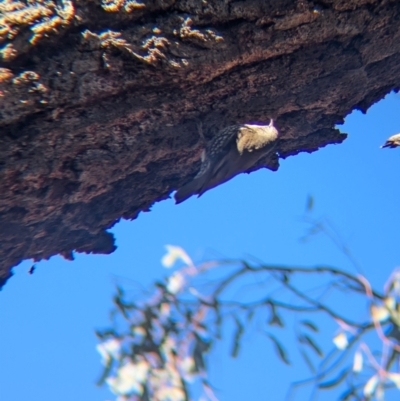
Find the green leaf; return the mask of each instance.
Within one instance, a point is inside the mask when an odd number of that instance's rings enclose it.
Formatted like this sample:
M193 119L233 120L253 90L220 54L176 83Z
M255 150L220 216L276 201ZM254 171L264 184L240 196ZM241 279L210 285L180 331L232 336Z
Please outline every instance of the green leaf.
M109 337L113 337L118 338L118 335L114 329L109 329L100 331L96 330L95 332L95 335L100 339L104 339Z
M302 320L300 323L306 327L310 329L315 332L319 332L319 328L312 322L307 320Z
M251 309L253 310L248 311L247 316L247 322L251 322L253 318L255 313L255 309Z
M317 386L321 389L329 389L335 387L341 383L347 376L350 371L350 369L345 367L335 379L321 383Z
M232 358L236 358L238 354L240 346L240 341L244 333L244 327L243 325L235 315L236 329L236 330L233 341L233 345L231 353Z
M113 364L112 360L110 360L105 367L101 376L96 383L97 386L99 386L103 385L105 381L108 377L111 371L112 365Z
M323 232L323 227L319 224L314 224L308 231L305 235L300 238L300 242L302 242L304 243L308 241L314 236L322 232Z
M219 304L217 300L215 300L214 306L216 318L215 324L216 328L216 338L218 339L222 339L222 329L221 331L222 323L222 318Z
M204 344L202 342L198 337L197 339L194 348L193 353L193 357L195 365L195 372L199 372L205 370L205 363L203 355L204 348L203 347Z
M118 296L119 298L120 296L120 298L124 296L124 292L123 288L118 285L117 284L116 288Z
M143 392L140 398L140 401L151 401L149 394L149 392L146 384L143 384Z
M109 320L114 321L114 320L118 313L118 310L114 309L112 309L109 313Z
M242 260L240 261L243 266L244 267L249 270L253 270L253 268L249 263L249 262L245 260Z
M265 334L271 339L274 344L275 348L275 350L282 361L286 364L290 365L290 362L287 356L287 352L286 351L277 339L272 335L268 333Z
M127 314L125 306L123 300L120 296L119 294L115 296L114 297L113 301L117 308L126 319L128 319L128 314Z
M300 335L298 338L300 342L309 346L321 357L323 356L323 352L320 348L314 341L312 338L307 335Z
M314 199L312 195L308 195L306 207L306 212L311 212L313 210L314 206Z
M315 374L316 372L316 370L309 357L306 352L302 349L300 349L300 352L302 356L312 373Z
M154 284L156 288L158 288L164 292L165 292L166 288L165 284L164 283L160 281L156 281Z
M96 334L97 338L102 339L105 337L104 333L100 331L96 330L95 331L95 336Z

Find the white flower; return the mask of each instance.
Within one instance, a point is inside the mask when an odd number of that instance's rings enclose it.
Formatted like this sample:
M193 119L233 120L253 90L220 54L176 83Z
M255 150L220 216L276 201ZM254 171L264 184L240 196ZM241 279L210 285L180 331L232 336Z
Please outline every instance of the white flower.
M179 364L180 369L185 379L189 381L193 381L194 377L195 367L195 362L193 357L186 356Z
M400 373L388 373L387 375L388 379L392 381L396 386L399 390L400 388Z
M390 313L387 307L383 305L382 306L372 305L371 305L370 309L370 313L373 321L377 321L382 322L386 320L390 317Z
M117 377L110 377L105 380L115 394L122 395L129 394L133 392L137 394L141 394L143 390L142 384L147 379L147 375L149 370L149 366L148 362L144 360L142 360L135 362L129 362L119 368L117 373Z
M384 388L381 382L377 387L375 392L375 396L377 401L384 401Z
M333 341L334 343L338 349L343 350L347 348L348 344L348 340L346 334L343 332L341 332L333 338Z
M160 388L156 393L156 398L160 400L161 401L184 401L185 399L185 394L183 389L179 387L163 387L165 388Z
M368 381L364 387L363 392L366 398L367 397L371 397L375 392L376 388L379 383L379 378L377 375L373 375Z
M179 272L175 272L172 276L168 278L167 287L167 291L168 289L169 293L174 294L178 293L183 287L185 283L185 280L183 274Z
M97 345L96 347L97 351L101 354L102 358L102 362L105 366L106 365L110 362L112 358L118 359L120 352L121 344L119 340L114 338L106 341Z
M176 262L176 261L180 259L181 260L187 265L193 265L192 261L185 251L180 247L171 245L166 245L167 252L163 257L161 261L162 265L167 268L171 268Z
M363 357L361 351L358 350L355 354L354 356L353 365L353 371L355 372L359 372L362 370L363 364Z

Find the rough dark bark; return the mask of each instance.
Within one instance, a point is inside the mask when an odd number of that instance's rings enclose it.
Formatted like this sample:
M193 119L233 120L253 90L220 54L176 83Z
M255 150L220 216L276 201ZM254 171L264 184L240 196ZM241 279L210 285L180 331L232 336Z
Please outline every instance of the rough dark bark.
M400 2L376 0L299 0L203 1L195 0L101 1L65 0L58 7L35 8L11 0L1 5L0 26L1 60L0 85L0 285L11 275L11 268L25 258L43 259L59 253L70 259L73 252L109 253L115 249L113 236L105 231L121 218L132 219L155 202L168 198L171 192L192 178L199 166L199 153L204 145L198 133L197 124L201 120L205 137L209 140L217 130L234 123L267 122L273 117L281 134L278 151L281 158L343 141L345 136L333 127L355 108L363 111L393 89L397 90L400 82ZM259 165L276 170L279 162L275 156Z

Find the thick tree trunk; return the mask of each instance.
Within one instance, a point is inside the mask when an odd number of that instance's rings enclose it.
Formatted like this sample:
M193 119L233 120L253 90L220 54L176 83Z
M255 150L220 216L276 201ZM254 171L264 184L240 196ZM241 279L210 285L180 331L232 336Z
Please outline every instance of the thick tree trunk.
M342 142L345 136L333 127L355 108L363 111L400 84L400 2L376 0L284 0L216 1L198 0L88 1L80 0L31 5L11 0L0 4L1 67L0 74L0 284L11 275L11 268L25 258L43 259L58 253L70 258L72 251L108 253L115 249L113 236L105 231L120 218L133 218L192 178L199 167L199 155L204 145L197 128L200 121L207 141L221 128L235 123L268 122L272 116L282 136L276 149L282 158L305 151L312 152L325 145ZM276 171L279 162L275 157L260 164Z

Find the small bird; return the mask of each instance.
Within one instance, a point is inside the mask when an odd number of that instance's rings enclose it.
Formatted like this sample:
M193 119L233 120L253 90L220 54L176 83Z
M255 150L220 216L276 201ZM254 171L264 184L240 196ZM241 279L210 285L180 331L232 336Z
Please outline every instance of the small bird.
M383 148L387 148L385 147L394 148L400 146L400 133L398 133L388 138L386 142L380 147Z
M177 191L174 196L177 204L182 202L195 194L201 195L208 190L213 188L229 180L235 176L247 170L253 166L263 157L273 152L278 139L278 131L274 126L272 118L269 125L254 125L246 124L229 126L218 133L210 142L202 154L201 159L202 163L199 172L192 181L186 184Z

